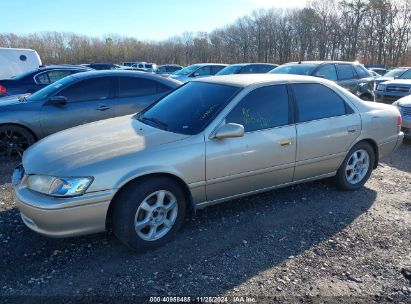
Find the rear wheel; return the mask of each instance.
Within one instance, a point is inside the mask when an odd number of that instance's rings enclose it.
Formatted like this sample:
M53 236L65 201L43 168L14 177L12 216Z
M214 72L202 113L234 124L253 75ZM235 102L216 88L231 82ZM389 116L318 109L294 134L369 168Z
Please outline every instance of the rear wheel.
M31 145L35 142L35 138L29 131L22 127L13 125L2 125L0 128L0 158L3 158L11 160L17 160L21 158L25 150Z
M118 237L118 239L133 249L141 251L161 246L173 238L181 226L185 216L186 203L184 194L178 183L172 179L165 177L160 177L149 179L134 183L126 187L119 195L114 203L112 217L114 234Z
M349 152L340 167L337 172L336 179L336 183L338 188L345 190L355 190L361 188L365 184L369 177L372 171L375 158L375 154L373 149L368 143L364 142L360 142L353 147Z

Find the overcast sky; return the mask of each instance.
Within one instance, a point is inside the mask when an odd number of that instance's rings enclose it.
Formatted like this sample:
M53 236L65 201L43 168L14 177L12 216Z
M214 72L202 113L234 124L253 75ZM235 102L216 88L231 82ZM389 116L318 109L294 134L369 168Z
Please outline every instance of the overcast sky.
M159 40L180 34L186 31L192 32L203 31L209 32L214 29L228 24L245 15L250 14L254 9L276 7L303 7L307 0L34 0L12 0L1 3L0 32L5 33L10 32L18 34L24 34L45 31L72 32L92 36L101 37L111 33L127 36L135 37L142 40Z

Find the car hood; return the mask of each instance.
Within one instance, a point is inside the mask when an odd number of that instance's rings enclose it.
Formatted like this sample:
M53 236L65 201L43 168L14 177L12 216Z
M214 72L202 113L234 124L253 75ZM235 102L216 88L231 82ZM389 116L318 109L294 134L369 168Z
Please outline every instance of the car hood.
M24 104L25 102L19 100L19 96L21 95L11 95L13 96L8 96L0 97L0 107L13 105L20 104Z
M386 81L383 83L386 85L393 85L391 84L400 85L406 85L411 86L411 79L394 79L396 80L392 80Z
M394 104L397 105L404 107L411 107L411 95L404 97L395 102Z
M380 83L392 80L395 78L392 77L379 77L375 78L375 81L378 83Z
M52 135L43 139L28 149L23 156L23 165L27 174L41 174L57 176L65 176L97 163L100 163L127 156L137 153L168 143L184 139L189 136L165 131L144 124L140 122L131 115L105 120L69 129Z
M189 75L174 75L172 74L168 77L175 80L182 81L182 82L187 81L189 77L187 76Z

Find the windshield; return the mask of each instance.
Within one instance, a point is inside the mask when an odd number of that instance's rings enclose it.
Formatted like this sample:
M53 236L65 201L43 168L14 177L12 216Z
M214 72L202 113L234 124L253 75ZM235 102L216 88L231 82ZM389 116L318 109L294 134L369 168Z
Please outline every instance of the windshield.
M278 67L268 73L277 74L286 74L305 75L311 75L318 66L318 64L287 64Z
M190 82L169 94L159 101L136 116L137 119L144 123L158 128L176 133L191 135L197 134L203 130L208 124L224 107L235 95L241 89L237 87L226 85L198 82Z
M232 65L224 68L215 75L226 75L237 74L241 69L244 65Z
M71 76L67 76L53 83L34 93L27 98L28 101L36 101L45 99L50 97L58 90L64 86L65 86L73 81L75 79Z
M187 67L173 73L175 75L188 75L195 71L200 67L202 67L199 65L189 65L191 66L187 66Z
M405 69L394 69L390 71L383 76L385 77L399 77L407 70Z

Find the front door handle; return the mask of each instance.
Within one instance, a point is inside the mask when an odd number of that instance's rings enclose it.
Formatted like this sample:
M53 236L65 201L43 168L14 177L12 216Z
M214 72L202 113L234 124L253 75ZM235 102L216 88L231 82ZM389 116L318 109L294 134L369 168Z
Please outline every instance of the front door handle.
M283 140L282 140L279 142L281 146L287 146L292 145L293 142L291 141L293 140L287 139Z
M111 109L112 108L104 104L100 104L97 108L96 110L103 111Z

